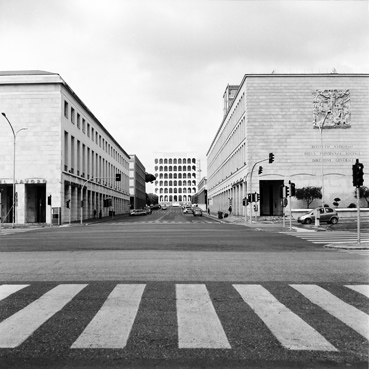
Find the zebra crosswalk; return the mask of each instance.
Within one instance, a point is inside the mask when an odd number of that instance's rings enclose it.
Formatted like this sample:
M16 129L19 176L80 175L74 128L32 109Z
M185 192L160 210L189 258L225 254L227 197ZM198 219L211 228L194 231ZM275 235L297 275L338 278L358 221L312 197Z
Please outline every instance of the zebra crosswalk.
M293 232L287 231L289 232L280 232L286 234L302 239L309 241L315 244L327 245L328 244L336 244L355 243L357 240L357 234L354 232L345 231L323 232L313 232L309 231L303 232ZM361 233L361 242L365 245L369 247L369 233Z
M251 313L248 319L259 319L282 348L292 351L308 351L339 352L343 347L325 337L326 331L320 332L319 327L315 325L301 313L301 309L296 309L296 296L292 305L261 284L229 284L226 289L237 295L242 305L238 313L241 314L247 306ZM175 284L173 293L175 298L174 309L176 324L168 324L167 328L174 331L170 334L177 336L177 349L215 349L232 350L234 343L230 338L229 326L226 330L223 321L228 314L233 316L228 319L236 319L237 315L231 306L220 311L212 292L206 284ZM135 284L116 284L107 293L104 301L95 308L94 313L79 329L69 348L73 350L84 349L123 349L129 344L130 338L134 333L138 314L146 297L148 285L143 283ZM0 323L0 349L14 349L23 344L71 303L80 298L86 305L86 296L79 297L91 285L85 284L58 284L30 301L23 307L7 316L2 316ZM369 335L369 316L366 312L369 298L369 285L363 284L339 286L343 291L338 297L330 290L314 284L289 284L284 287L297 296L299 304L304 306L303 310L314 309L313 315L320 311L330 315L332 319L364 339L360 341L362 345L368 345ZM0 288L0 302L2 307L14 304L22 291L27 291L28 297L35 286L31 284L2 284ZM354 300L364 301L365 307L346 302L345 294L355 296ZM59 320L59 325L63 326L63 322Z

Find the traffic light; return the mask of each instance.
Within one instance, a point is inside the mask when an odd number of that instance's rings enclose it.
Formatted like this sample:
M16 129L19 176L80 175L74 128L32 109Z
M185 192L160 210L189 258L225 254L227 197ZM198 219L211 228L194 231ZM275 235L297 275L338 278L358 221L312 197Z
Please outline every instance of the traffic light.
M248 205L248 201L246 197L244 198L243 199L243 206L247 206Z
M51 207L52 203L52 195L49 195L48 198L48 205L50 205Z
M359 163L358 159L357 159L355 164L352 166L353 172L353 184L355 187L359 187L362 186L364 181L363 176L364 172L363 171L364 165L361 163Z
M262 174L263 170L263 168L264 167L260 166L259 167L258 173L259 175Z
M273 153L269 153L269 163L273 163L274 161L274 154Z
M249 204L250 203L252 202L252 196L249 192L248 197L247 199Z
M259 203L260 199L260 194L256 193L257 200Z
M116 173L116 181L121 181L121 174L120 173Z
M296 192L295 187L295 183L291 182L290 183L290 192L291 196L295 196Z
M289 195L289 186L285 186L285 197L288 197Z
M70 208L70 201L72 200L67 200L66 202L66 206L69 210Z

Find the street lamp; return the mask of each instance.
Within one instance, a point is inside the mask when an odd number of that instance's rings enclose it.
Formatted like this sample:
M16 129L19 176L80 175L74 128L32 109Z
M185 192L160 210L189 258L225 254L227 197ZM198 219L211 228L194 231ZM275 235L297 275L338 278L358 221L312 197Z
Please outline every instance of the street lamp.
M15 163L16 143L16 137L19 132L23 130L27 130L27 128L22 128L15 132L9 120L4 112L0 113L3 115L9 124L11 128L13 134L14 140L13 159L13 208L12 225L13 229L15 225Z

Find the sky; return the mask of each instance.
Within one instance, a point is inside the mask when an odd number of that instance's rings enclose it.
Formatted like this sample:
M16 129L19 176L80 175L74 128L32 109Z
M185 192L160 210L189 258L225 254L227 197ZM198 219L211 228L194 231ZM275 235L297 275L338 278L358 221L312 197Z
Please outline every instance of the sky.
M228 84L239 84L245 74L262 73L329 73L335 68L338 73L369 73L369 1L298 1L168 0L0 0L0 71L41 70L58 73L81 99L128 154L136 154L148 172L154 174L154 154L159 151L196 151L201 162L201 176L206 176L206 154L223 119L223 94ZM153 185L147 185L147 192L153 192Z

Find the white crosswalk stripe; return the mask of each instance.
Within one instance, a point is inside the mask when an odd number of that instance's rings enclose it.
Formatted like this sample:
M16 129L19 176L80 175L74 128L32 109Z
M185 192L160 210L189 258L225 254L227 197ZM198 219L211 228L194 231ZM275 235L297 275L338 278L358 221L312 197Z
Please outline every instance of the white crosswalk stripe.
M263 287L259 285L233 285L243 299L255 312L263 321L283 346L291 350L308 350L331 351L336 351L338 350L314 329L306 323L278 300Z
M323 232L325 231L317 232L313 232L309 231L303 232L291 232L280 232L286 234L302 239L309 241L315 244L321 244L325 245L330 244L334 244L355 243L357 240L357 234L354 232L345 231ZM364 245L369 246L369 233L361 233L361 241Z
M185 284L176 286L177 300L178 334L179 348L221 348L226 349L231 348L227 338L217 315L205 286L201 284L197 285L191 285Z
M290 285L315 304L319 306L340 320L360 334L365 338L369 340L369 316L363 312L341 300L319 286L315 285Z
M296 351L301 350L334 352L339 350L332 343L328 342L319 328L310 325L290 307L282 303L263 286L255 284L235 284L228 288L234 288L244 301L285 349ZM71 345L71 349L121 349L125 347L135 326L135 321L147 286L143 284L117 284L88 324L84 327ZM233 349L213 303L212 298L205 284L175 284L176 307L177 326L172 325L170 329L175 329L178 336L178 349ZM60 284L32 302L0 323L0 348L16 348L24 342L47 321L74 299L88 284ZM350 328L369 340L369 318L367 314L337 297L318 285L290 284L288 288L293 288L315 305L343 323ZM26 287L32 289L32 285L9 285L0 285L0 301L5 304L8 299L15 299L18 292ZM363 299L369 298L369 285L344 285Z
M122 284L116 286L112 293L111 293L102 307L91 322L72 346L72 348L123 348L125 347L136 316L140 302L145 286L144 284L132 285L126 285Z
M57 312L59 311L79 293L79 292L88 285L71 284L67 285L60 285L45 294L40 298L7 319L0 323L0 348L14 348L18 346L23 342L37 329Z

